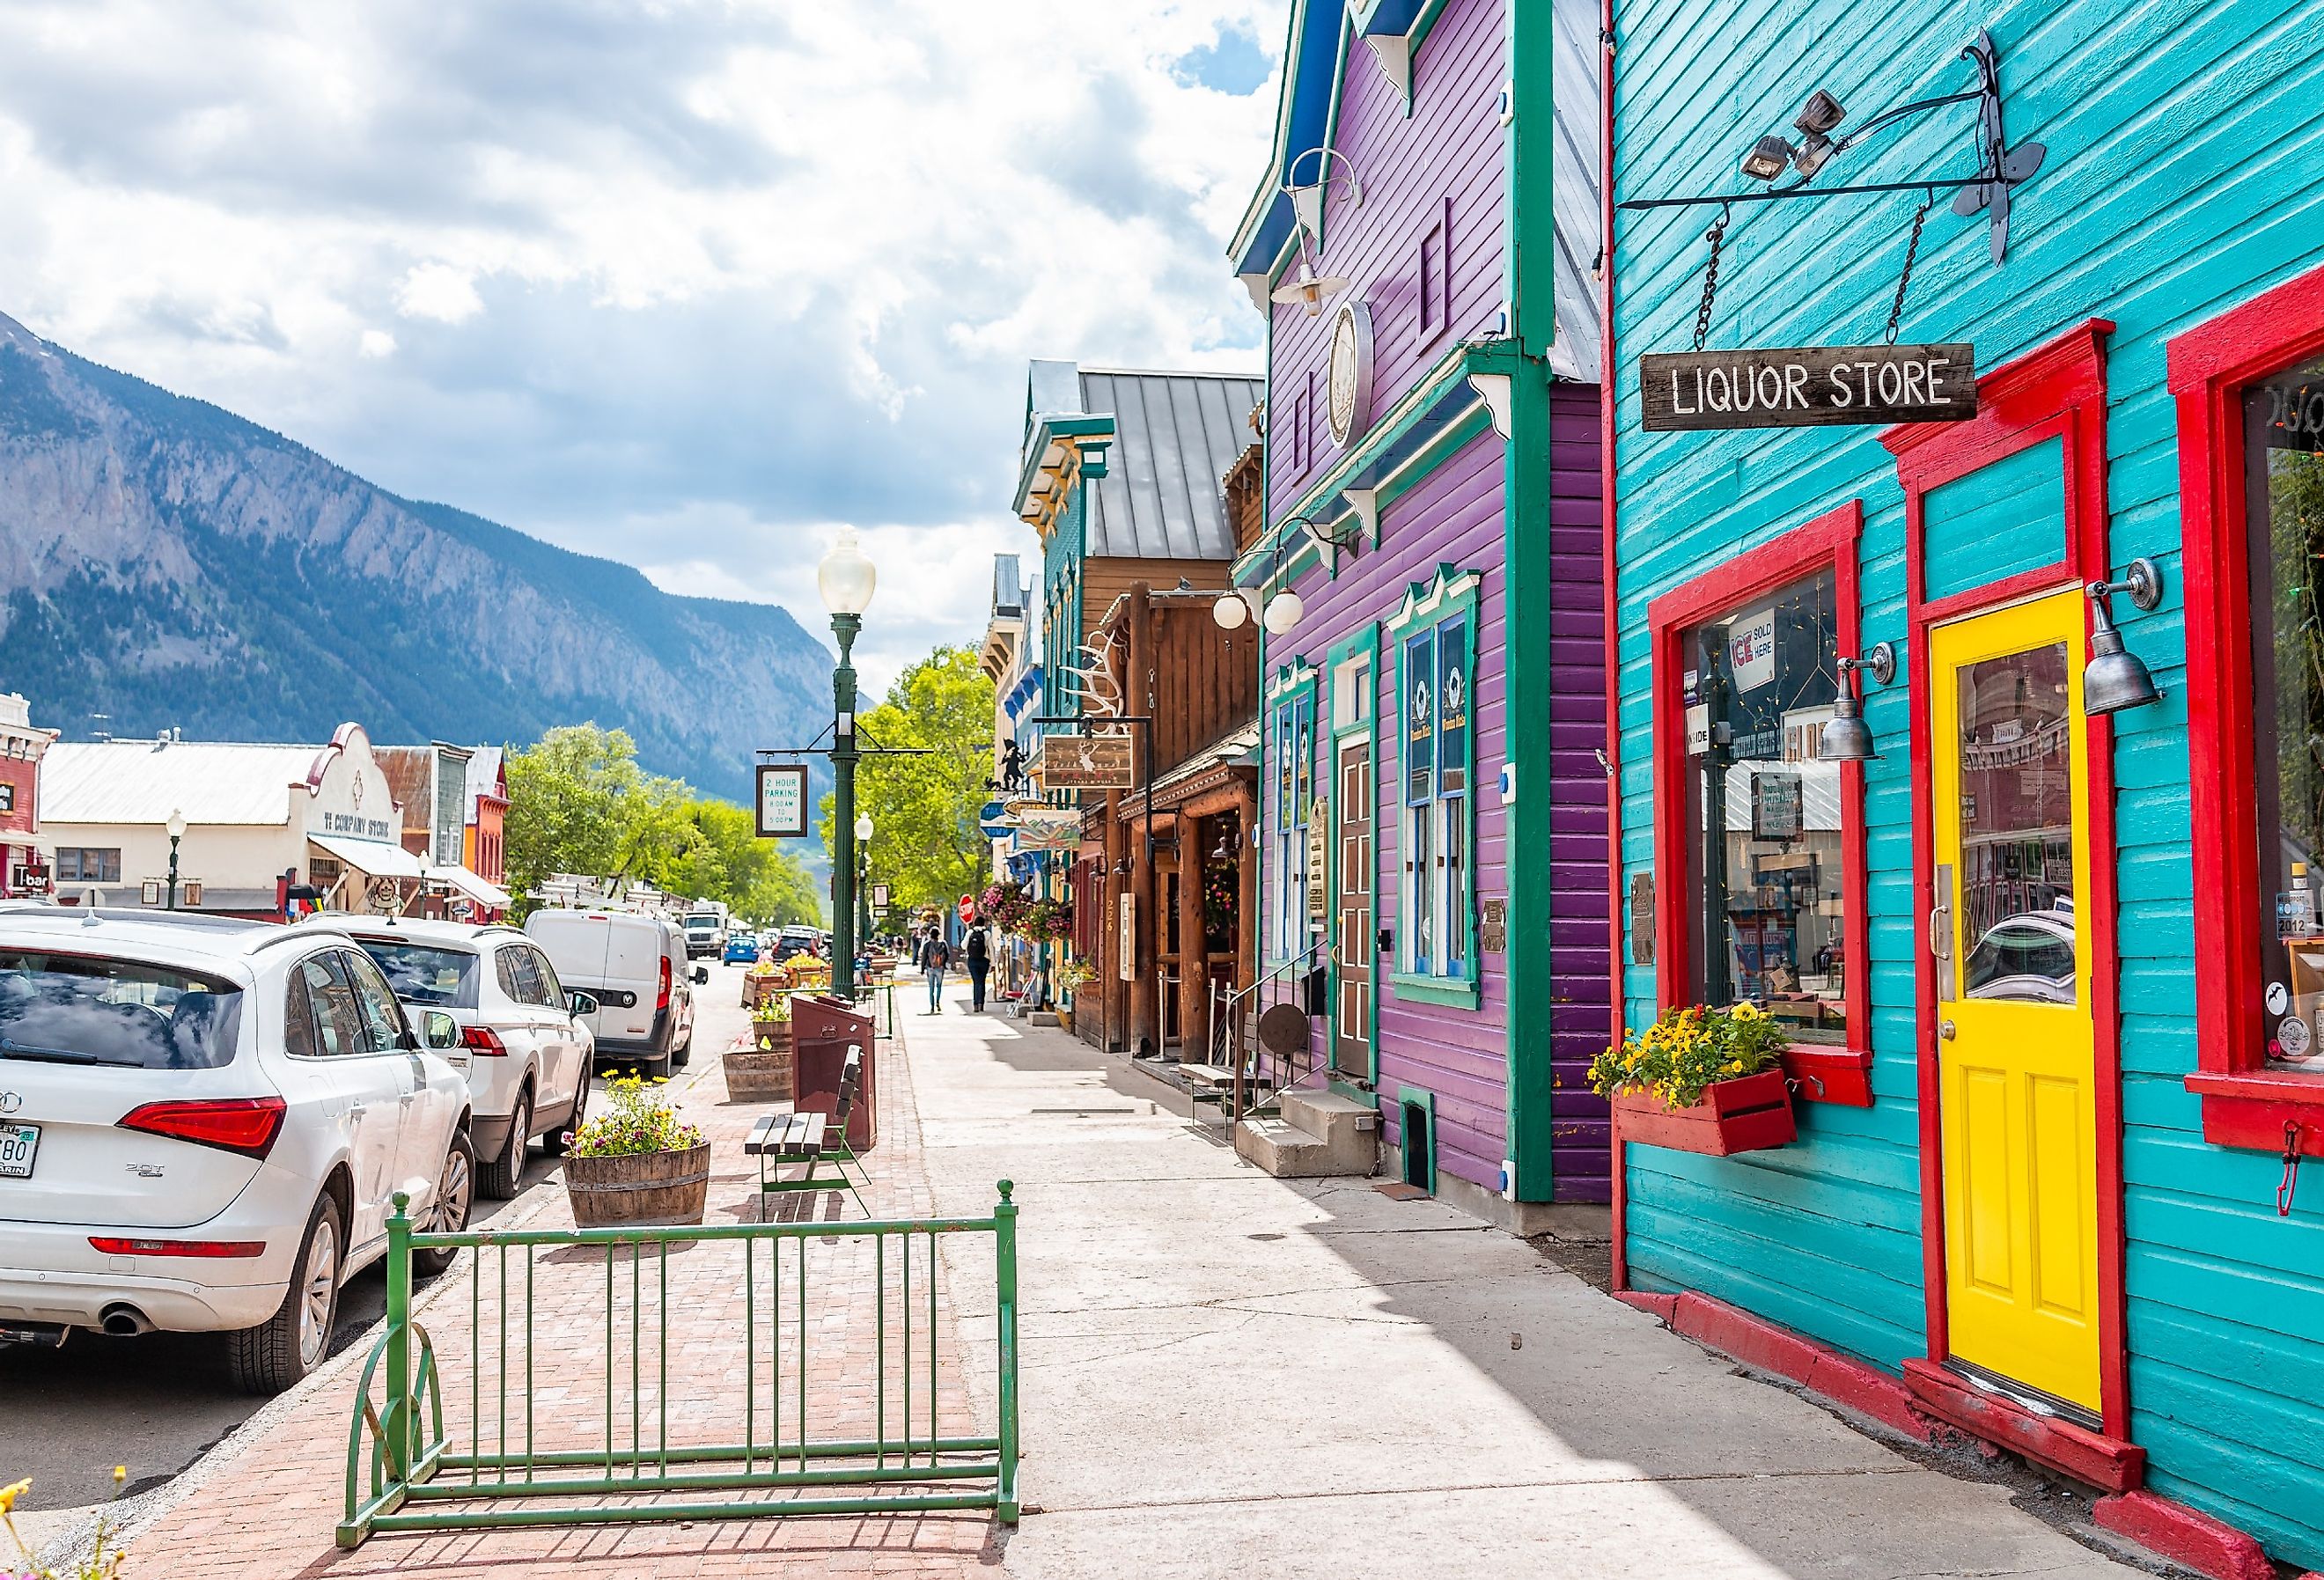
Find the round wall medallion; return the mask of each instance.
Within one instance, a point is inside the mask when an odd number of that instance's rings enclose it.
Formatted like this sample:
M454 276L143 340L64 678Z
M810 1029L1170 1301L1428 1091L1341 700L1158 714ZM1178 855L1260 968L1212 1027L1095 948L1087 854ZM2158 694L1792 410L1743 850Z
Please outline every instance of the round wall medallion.
M1342 307L1334 320L1329 359L1327 419L1330 432L1334 443L1343 448L1360 437L1370 423L1373 367L1373 333L1368 308L1359 302L1350 302Z

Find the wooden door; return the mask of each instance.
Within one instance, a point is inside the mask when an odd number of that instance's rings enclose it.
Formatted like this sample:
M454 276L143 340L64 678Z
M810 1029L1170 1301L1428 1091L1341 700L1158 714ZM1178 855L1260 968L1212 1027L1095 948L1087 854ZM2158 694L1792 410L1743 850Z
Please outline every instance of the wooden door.
M1335 990L1331 1039L1333 1072L1345 1078L1371 1078L1373 985L1373 781L1370 737L1368 733L1343 738L1336 745L1337 887L1333 948Z
M2095 1069L2091 924L2076 902L2089 892L2087 736L2082 704L2083 597L2077 588L1936 628L1929 638L1936 913L1929 920L1934 953L1950 1358L1955 1366L2032 1393L2095 1422L2099 1400Z

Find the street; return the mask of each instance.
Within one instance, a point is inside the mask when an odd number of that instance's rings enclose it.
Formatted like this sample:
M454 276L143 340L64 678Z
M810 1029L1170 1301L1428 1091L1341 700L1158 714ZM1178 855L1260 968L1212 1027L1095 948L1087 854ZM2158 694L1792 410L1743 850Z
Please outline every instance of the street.
M272 1402L235 1391L227 1375L218 1335L160 1334L123 1338L82 1332L59 1349L0 1346L0 1469L10 1480L29 1475L34 1485L15 1508L14 1519L28 1540L41 1549L80 1529L113 1496L112 1467L127 1466L124 1499L152 1492L194 1465ZM711 983L696 989L696 1071L715 1062L716 1053L748 1024L739 1003L742 968L711 964ZM383 1316L385 1299L384 1265L376 1261L349 1280L343 1289L329 1351L334 1356L363 1340ZM477 1226L520 1219L561 1191L562 1165L535 1147L519 1195L503 1201L478 1197L471 1222Z

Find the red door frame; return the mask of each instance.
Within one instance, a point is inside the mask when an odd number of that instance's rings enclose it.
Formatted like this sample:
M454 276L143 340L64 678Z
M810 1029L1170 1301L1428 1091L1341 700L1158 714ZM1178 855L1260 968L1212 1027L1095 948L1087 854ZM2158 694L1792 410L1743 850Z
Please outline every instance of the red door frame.
M2116 326L2095 319L1979 378L1978 417L1959 424L1899 426L1880 439L1894 456L1905 496L1909 674L1921 703L1913 709L1914 842L1924 1272L1929 1361L1939 1364L1950 1356L1933 961L1917 930L1934 907L1928 650L1930 627L1969 613L2108 576L2105 338ZM2125 1326L2122 1134L2113 740L2103 716L2087 719L2092 892L2088 908L2092 948L2101 1415L2105 1437L2126 1445L2129 1421ZM2061 439L2065 462L2066 558L1969 591L1931 600L1926 587L1924 503L1928 492L2054 437ZM2023 1445L2038 1458L2087 1460L2087 1455ZM1941 1380L1907 1362L1908 1379L1923 1389Z
M2324 350L2324 267L2289 280L2168 342L2169 385L2178 406L2192 837L2193 906L2199 1067L2184 1084L2201 1097L2205 1140L2214 1144L2282 1150L2289 1125L2302 1152L2324 1157L2324 1080L2263 1068L2259 1052L2266 1038L2258 962L2259 873L2254 768L2248 541L2240 400L2245 385Z
M1690 1001L1687 901L1692 890L1688 849L1683 640L1687 630L1830 566L1835 574L1836 641L1842 654L1860 654L1859 546L1864 518L1860 498L1844 504L1655 597L1650 602L1651 661L1657 1001L1664 1010ZM1849 964L1842 998L1849 1030L1846 1047L1796 1043L1784 1055L1785 1068L1810 1099L1869 1106L1870 1042L1868 880L1863 813L1864 769L1853 762L1842 764L1840 790L1844 944Z

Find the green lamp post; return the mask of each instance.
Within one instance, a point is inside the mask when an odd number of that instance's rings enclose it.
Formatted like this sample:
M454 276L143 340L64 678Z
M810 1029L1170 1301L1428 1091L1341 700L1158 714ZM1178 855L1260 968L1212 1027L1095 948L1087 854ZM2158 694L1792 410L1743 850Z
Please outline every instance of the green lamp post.
M838 661L834 670L835 726L831 754L835 773L834 831L833 984L835 995L851 1001L854 994L856 854L855 770L861 754L857 746L855 674L850 661L852 646L876 585L876 568L861 550L853 529L844 526L818 568L818 589L830 613L838 647Z

